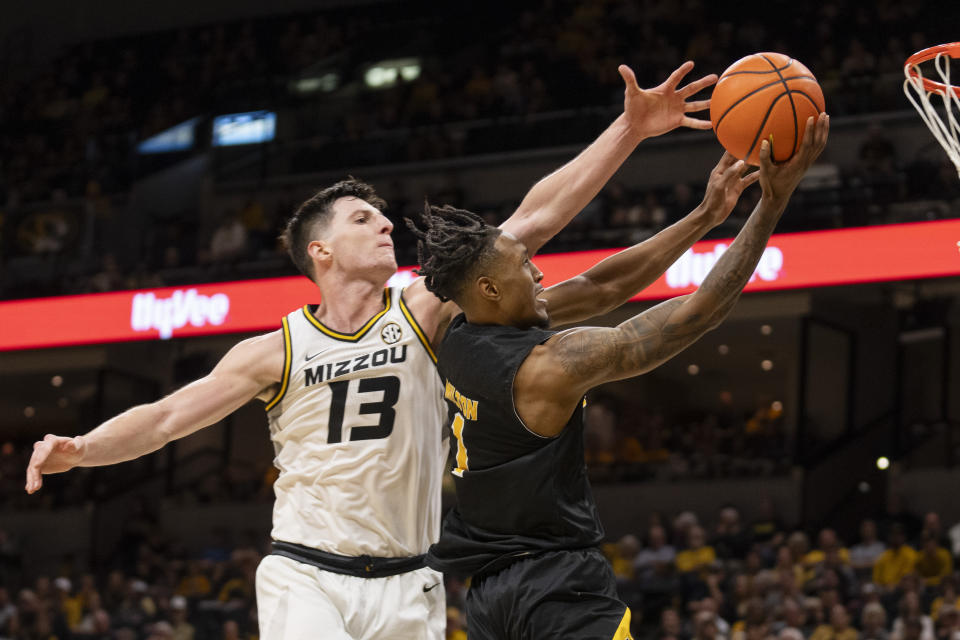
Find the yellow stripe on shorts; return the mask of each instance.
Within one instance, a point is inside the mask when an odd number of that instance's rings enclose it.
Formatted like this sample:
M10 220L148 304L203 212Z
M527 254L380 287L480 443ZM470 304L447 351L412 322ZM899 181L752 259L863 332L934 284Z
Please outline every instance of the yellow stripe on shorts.
M629 608L627 608L621 621L612 639L613 640L633 640L630 630L631 612Z

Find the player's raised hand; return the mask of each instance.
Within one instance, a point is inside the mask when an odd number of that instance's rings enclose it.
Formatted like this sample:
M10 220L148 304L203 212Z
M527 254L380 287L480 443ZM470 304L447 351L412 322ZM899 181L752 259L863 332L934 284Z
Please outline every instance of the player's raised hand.
M759 171L744 175L746 164L728 152L726 152L711 172L702 204L712 224L717 225L725 221L736 205L741 195L746 188L759 180Z
M664 83L651 89L641 89L638 85L634 72L626 65L620 65L618 70L625 83L624 112L634 130L641 139L660 135L681 126L705 130L713 128L710 121L690 117L686 114L710 109L710 99L688 102L687 99L717 82L718 77L714 74L703 77L681 88L677 88L683 79L694 67L693 61L687 61L673 72Z
M35 442L33 452L26 471L26 492L32 494L42 487L42 475L65 472L77 466L83 459L84 441L82 436L72 437L63 437L49 434L41 441Z
M759 156L760 165L759 178L764 197L776 202L783 202L789 198L807 171L813 164L825 148L829 132L829 116L822 112L815 121L813 117L808 118L800 147L790 160L777 164L772 161L772 140L762 140Z

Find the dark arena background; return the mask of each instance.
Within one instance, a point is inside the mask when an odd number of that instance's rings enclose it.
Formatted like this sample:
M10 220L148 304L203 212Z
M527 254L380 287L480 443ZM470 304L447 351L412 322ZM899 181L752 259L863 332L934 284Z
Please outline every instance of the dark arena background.
M691 80L757 51L780 51L804 62L822 85L832 126L829 144L794 196L743 298L725 323L658 370L592 391L587 410L587 461L621 598L632 608L634 636L652 640L955 640L960 637L960 587L954 565L960 546L960 190L958 171L903 95L903 60L919 49L960 39L960 7L949 1L712 2L707 0L555 0L464 2L174 0L163 2L5 2L0 47L0 639L229 639L258 637L253 573L269 545L275 467L262 402L251 403L221 422L136 461L46 477L42 491L27 496L23 479L34 443L46 434L81 435L130 406L152 401L205 374L238 339L279 328L281 315L319 297L276 240L284 221L312 191L351 174L373 184L389 203L402 282L410 280L417 248L399 218L431 202L467 208L498 225L535 181L572 158L622 112L624 87L616 66L629 63L643 88L658 84L687 58L697 62ZM542 251L537 263L551 282L574 273L609 250L640 242L695 207L722 149L711 132L680 130L643 142L595 200ZM753 186L729 218L629 305L599 320L609 326L664 298L693 290L740 227L761 193ZM448 639L465 639L464 582L447 579ZM451 478L446 479L445 508L453 501Z

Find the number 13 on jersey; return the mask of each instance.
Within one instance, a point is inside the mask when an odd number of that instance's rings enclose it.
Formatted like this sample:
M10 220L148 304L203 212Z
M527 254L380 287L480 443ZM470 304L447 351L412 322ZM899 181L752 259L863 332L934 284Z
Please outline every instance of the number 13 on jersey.
M456 466L451 473L461 478L464 471L468 469L468 459L467 450L463 438L463 432L465 424L465 418L457 411L451 425L454 437L457 443Z

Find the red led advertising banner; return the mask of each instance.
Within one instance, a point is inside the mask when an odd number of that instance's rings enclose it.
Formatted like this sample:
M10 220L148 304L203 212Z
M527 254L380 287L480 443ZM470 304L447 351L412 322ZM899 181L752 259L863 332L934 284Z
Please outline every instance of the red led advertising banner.
M287 277L156 289L0 302L0 351L97 343L272 330L278 328L283 315L307 303L319 302L319 291L304 277ZM960 275L960 220L941 221L775 235L771 238L746 291L763 291ZM658 281L633 298L637 300L663 299L695 290L732 240L699 242L684 254ZM617 250L599 250L538 256L535 261L544 274L545 287L578 274ZM390 284L405 285L415 277L407 266L394 276Z

